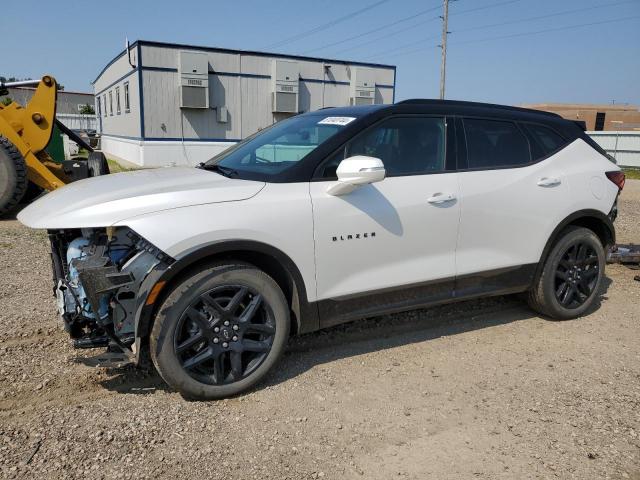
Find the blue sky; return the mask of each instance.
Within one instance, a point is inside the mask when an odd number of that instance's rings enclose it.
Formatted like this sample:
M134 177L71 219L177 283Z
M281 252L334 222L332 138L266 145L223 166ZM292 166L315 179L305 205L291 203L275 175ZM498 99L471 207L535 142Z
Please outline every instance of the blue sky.
M440 57L439 45L441 0L289 0L181 1L152 0L67 1L49 2L24 0L3 5L3 50L0 75L37 78L45 72L54 74L68 90L92 91L90 83L105 64L123 48L126 35L130 40L141 39L287 53L392 64L398 67L396 99L438 96ZM640 0L457 0L450 3L447 98L514 104L537 102L640 103ZM335 20L365 10L341 21Z

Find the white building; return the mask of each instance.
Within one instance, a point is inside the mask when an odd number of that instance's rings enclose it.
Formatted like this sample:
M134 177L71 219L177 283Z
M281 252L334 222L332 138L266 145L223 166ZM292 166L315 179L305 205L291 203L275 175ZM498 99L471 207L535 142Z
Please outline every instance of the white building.
M277 121L299 113L326 107L356 104L393 103L395 90L395 66L175 44L139 40L108 63L93 82L99 126L102 136L102 150L109 156L144 166L158 166L176 164L195 164L207 160L234 143Z

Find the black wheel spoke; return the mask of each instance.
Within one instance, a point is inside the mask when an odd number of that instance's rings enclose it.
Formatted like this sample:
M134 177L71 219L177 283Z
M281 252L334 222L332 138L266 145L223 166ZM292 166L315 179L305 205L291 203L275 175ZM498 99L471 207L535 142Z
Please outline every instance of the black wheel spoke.
M234 380L240 380L242 377L243 368L242 363L242 352L232 351L230 354L231 371L232 377L233 375Z
M589 283L583 279L582 279L580 280L579 280L576 286L576 293L578 297L580 302L583 302L590 294L590 290Z
M239 319L242 322L249 322L255 315L261 305L263 300L262 296L258 294L254 296L250 302L240 316Z
M207 306L215 310L218 315L223 315L226 313L222 306L210 295L209 294L205 294L201 296L202 302Z
M263 333L264 334L270 335L275 333L275 329L273 326L266 324L255 324L251 323L253 324L248 324L246 327L246 331L249 332Z
M248 288L243 287L236 293L227 306L225 310L230 313L234 313L243 299L248 293Z
M556 277L566 281L568 279L568 275L567 271L564 271L556 270L556 274L555 272Z
M559 299L563 297L567 291L569 287L569 284L565 282L566 283L561 283L557 289L556 290L556 297Z
M189 307L186 312L187 316L200 328L201 332L207 332L210 327L208 319L206 315L202 312L192 307Z
M561 259L558 265L562 267L566 270L570 269L572 266L572 264L570 262L563 258L564 259Z
M216 384L222 384L225 378L224 371L224 365L225 353L222 353L214 359L214 375Z
M213 358L213 352L211 348L207 348L187 360L182 364L185 369L191 369L195 367L212 358Z
M269 351L271 345L265 341L259 341L244 339L242 342L242 346L245 351L252 352L256 352L263 353Z
M564 294L561 299L561 303L566 306L567 305L572 301L575 293L575 286L571 285L566 290Z
M176 352L180 353L192 347L205 340L204 335L200 332L193 335L186 340L176 346Z

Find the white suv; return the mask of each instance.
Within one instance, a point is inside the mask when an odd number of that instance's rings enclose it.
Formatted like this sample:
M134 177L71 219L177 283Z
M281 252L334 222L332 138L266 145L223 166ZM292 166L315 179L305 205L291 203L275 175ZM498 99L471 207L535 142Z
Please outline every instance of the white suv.
M250 388L272 368L290 336L359 318L481 296L526 292L533 309L553 319L577 318L595 304L605 265L605 248L614 242L615 202L625 180L620 170L577 124L552 114L512 107L448 101L413 100L390 105L326 109L290 118L258 133L197 168L169 168L122 173L84 180L54 191L22 211L18 220L31 227L48 229L51 241L56 295L61 316L77 348L106 347L139 365L148 352L162 378L186 397L206 399L225 397Z

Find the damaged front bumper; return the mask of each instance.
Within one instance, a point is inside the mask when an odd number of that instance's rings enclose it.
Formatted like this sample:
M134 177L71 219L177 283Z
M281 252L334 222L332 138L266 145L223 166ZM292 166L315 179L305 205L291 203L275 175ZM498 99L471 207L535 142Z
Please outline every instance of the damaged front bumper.
M54 280L54 294L57 299L58 309L66 330L73 340L75 348L89 348L106 347L108 351L127 358L127 363L140 363L141 339L136 334L136 326L156 279L174 262L172 258L127 227L99 229L63 230L49 232Z

